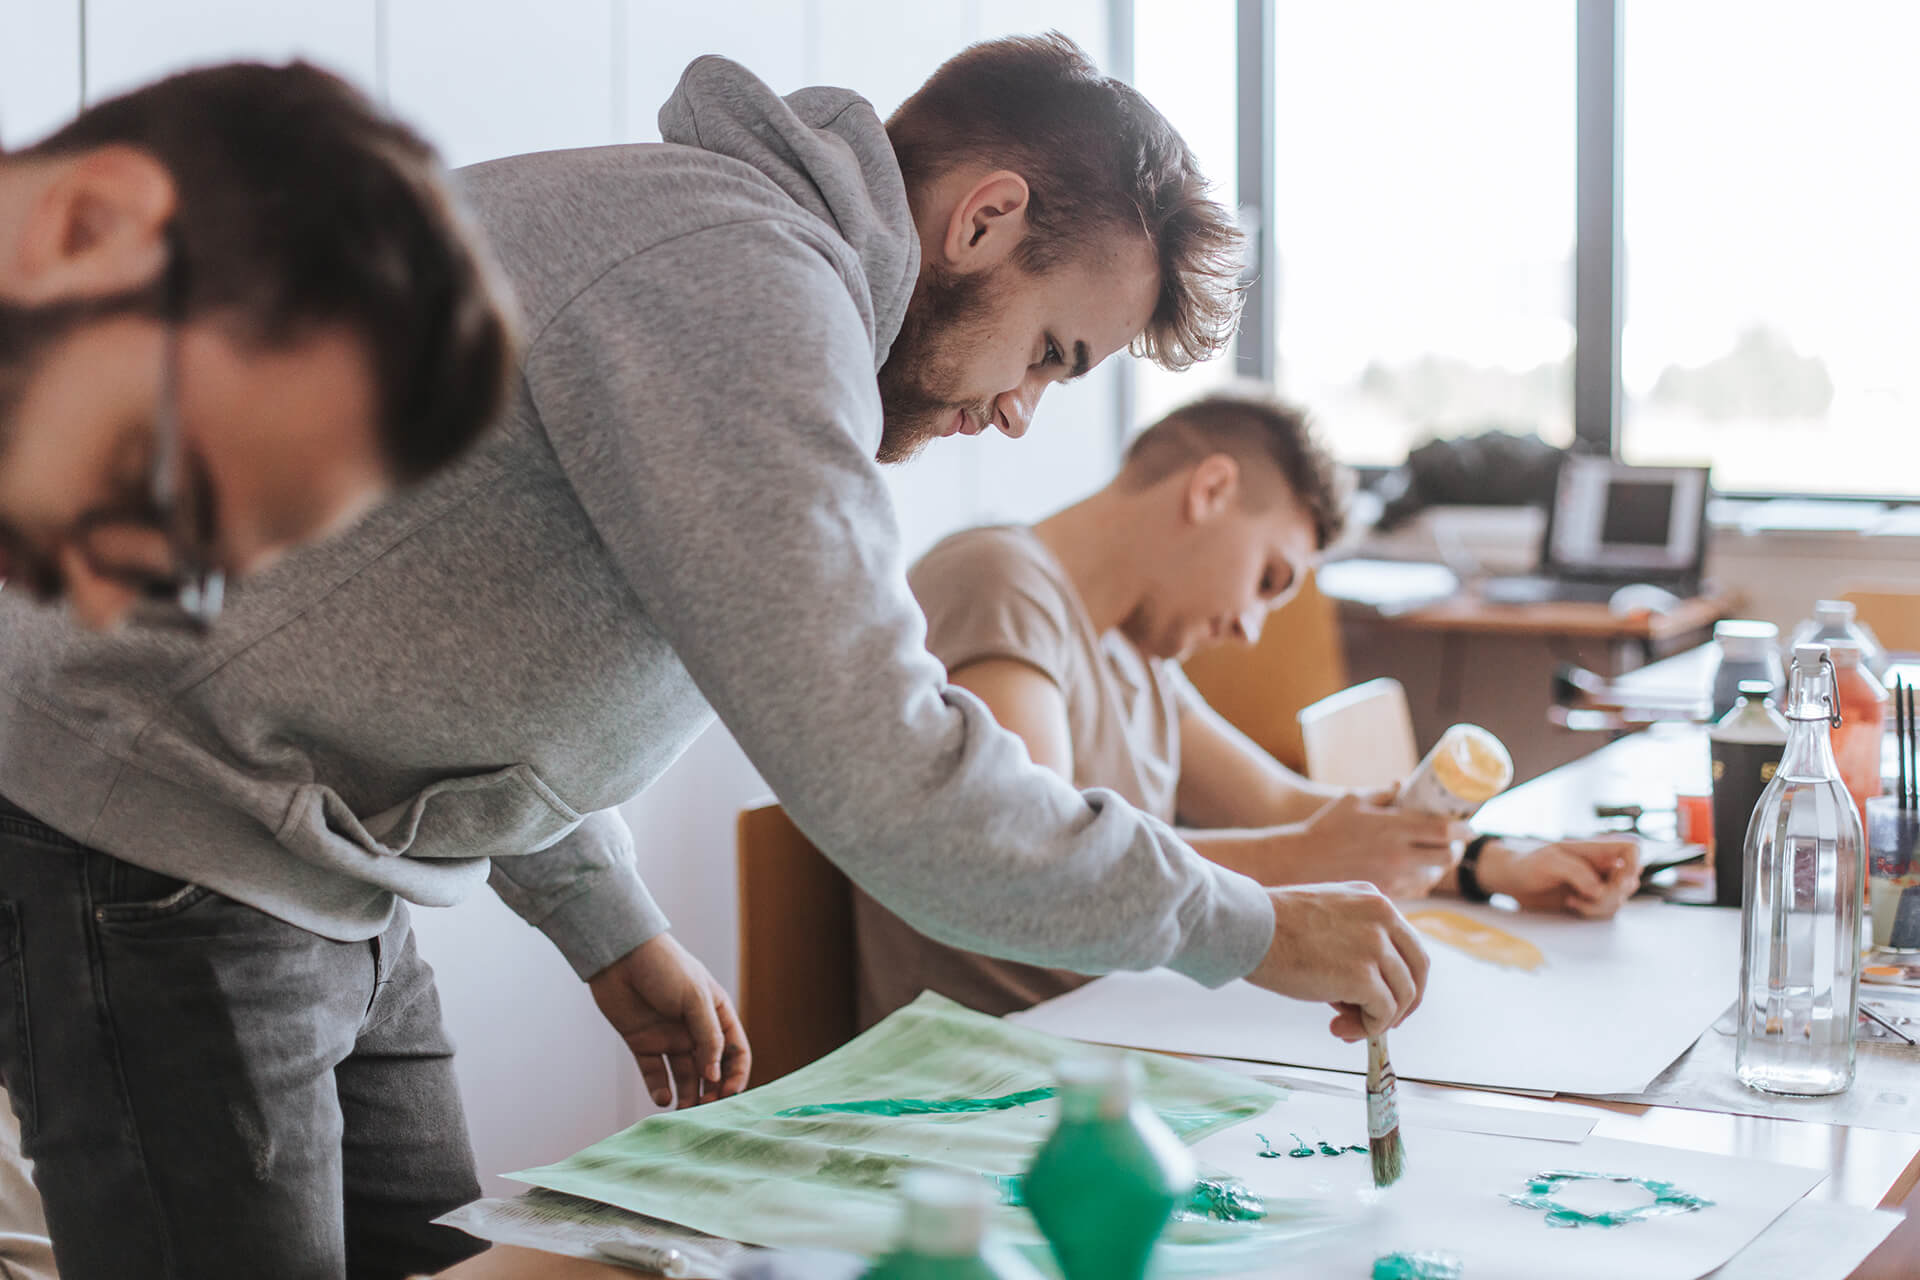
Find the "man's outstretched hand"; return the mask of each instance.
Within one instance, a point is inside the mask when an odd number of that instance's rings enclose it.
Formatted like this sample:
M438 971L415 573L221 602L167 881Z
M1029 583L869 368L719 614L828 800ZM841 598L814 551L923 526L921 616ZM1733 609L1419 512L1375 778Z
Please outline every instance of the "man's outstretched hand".
M588 980L597 1006L634 1055L650 1094L658 1105L685 1107L739 1093L748 1082L751 1054L746 1035L729 996L700 962L664 932L642 944Z
M1248 978L1249 982L1297 999L1328 1002L1336 1011L1329 1030L1340 1039L1354 1041L1395 1027L1418 1006L1424 992L1429 960L1414 928L1372 884L1340 883L1268 889L1277 927L1267 956Z

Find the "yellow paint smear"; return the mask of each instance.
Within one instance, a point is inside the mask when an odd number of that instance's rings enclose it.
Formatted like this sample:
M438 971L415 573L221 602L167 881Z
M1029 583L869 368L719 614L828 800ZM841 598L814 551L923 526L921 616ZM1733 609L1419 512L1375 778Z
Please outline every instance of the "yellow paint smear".
M1546 960L1539 948L1530 941L1452 910L1438 909L1423 909L1408 912L1406 918L1431 939L1487 963L1528 972L1535 972L1545 967Z

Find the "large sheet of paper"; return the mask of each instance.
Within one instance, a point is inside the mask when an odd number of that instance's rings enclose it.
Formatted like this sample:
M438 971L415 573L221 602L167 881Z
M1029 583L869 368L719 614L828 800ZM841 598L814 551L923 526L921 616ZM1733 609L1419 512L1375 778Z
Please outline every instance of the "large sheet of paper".
M836 1052L771 1084L690 1110L653 1116L554 1165L509 1175L523 1182L616 1206L728 1239L788 1248L834 1249L872 1255L891 1247L899 1229L898 1183L909 1168L940 1168L978 1174L1010 1194L1059 1117L1053 1099L1008 1100L1052 1086L1058 1061L1084 1048L972 1012L929 993ZM1288 1097L1283 1089L1224 1071L1155 1055L1141 1055L1146 1100L1189 1144L1223 1128L1262 1117ZM1351 1218L1352 1206L1273 1201L1259 1221L1227 1222L1193 1219L1174 1224L1159 1265L1164 1273L1213 1274ZM1013 1202L995 1209L994 1231L1014 1245L1041 1245L1030 1214ZM1009 1101L1004 1107L933 1110L869 1105L913 1100L941 1107L990 1099ZM1365 1107L1357 1102L1343 1108L1349 1125L1364 1143Z
M1610 1141L1556 1142L1403 1124L1409 1174L1385 1193L1372 1190L1363 1097L1295 1093L1191 1062L1147 1056L1145 1098L1192 1147L1202 1177L1257 1210L1175 1222L1155 1264L1161 1276L1359 1276L1382 1253L1441 1249L1462 1257L1473 1280L1543 1276L1691 1280L1730 1258L1822 1178L1819 1171ZM523 1181L732 1240L782 1247L878 1253L892 1244L899 1224L898 1184L910 1167L967 1171L1010 1193L1058 1116L1048 1089L1057 1060L1078 1050L1067 1042L965 1011L933 995L925 997L834 1054L773 1084L693 1110L655 1116L556 1165L513 1175ZM1653 1180L1703 1202L1683 1213L1613 1226L1554 1227L1542 1211L1509 1203L1537 1174L1568 1169ZM1638 1184L1579 1183L1559 1193L1571 1207L1628 1209L1656 1194ZM1044 1264L1047 1255L1030 1216L1009 1193L993 1215L994 1233ZM661 1227L592 1215L591 1232ZM527 1228L525 1206L514 1207L515 1230ZM549 1203L533 1225L552 1229Z
M1403 1078L1492 1087L1603 1094L1641 1091L1700 1036L1724 1009L1738 987L1739 912L1632 901L1610 922L1501 910L1491 905L1408 903L1409 912L1440 910L1501 931L1538 950L1539 964L1532 968L1491 961L1428 938L1432 967L1423 1006L1389 1038L1391 1062ZM1325 1006L1293 1001L1237 981L1212 992L1165 970L1111 975L1010 1018L1036 1030L1076 1039L1147 1049L1358 1072L1365 1071L1365 1046L1338 1042L1326 1030L1332 1014Z
M1248 1133L1280 1120L1304 1122L1324 1111L1324 1125L1343 1126L1352 1109L1316 1098L1292 1101L1261 1120L1214 1134L1194 1147L1196 1158L1240 1177L1255 1193L1280 1198L1308 1198L1355 1205L1365 1214L1354 1227L1302 1243L1286 1265L1268 1273L1293 1277L1355 1277L1368 1275L1375 1259L1394 1252L1439 1252L1455 1257L1470 1280L1697 1280L1740 1253L1825 1176L1818 1170L1597 1138L1575 1145L1403 1126L1407 1172L1391 1189L1374 1191L1367 1159L1266 1159ZM1611 1226L1554 1226L1541 1210L1516 1206L1506 1196L1526 1193L1530 1178L1554 1170L1640 1177L1712 1203L1703 1208ZM1571 1182L1557 1190L1554 1199L1584 1213L1629 1209L1650 1202L1654 1195L1639 1184Z

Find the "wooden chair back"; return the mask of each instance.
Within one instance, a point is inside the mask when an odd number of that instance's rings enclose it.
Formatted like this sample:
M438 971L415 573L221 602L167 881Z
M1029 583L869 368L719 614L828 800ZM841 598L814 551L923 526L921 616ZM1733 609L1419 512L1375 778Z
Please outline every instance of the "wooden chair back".
M1304 707L1339 691L1347 684L1347 670L1340 637L1336 602L1321 592L1311 574L1293 599L1270 615L1255 646L1223 645L1196 655L1184 662L1185 673L1209 704L1236 727L1287 767L1304 773L1307 760L1297 713Z
M1343 787L1379 788L1405 779L1418 762L1417 745L1406 692L1398 680L1382 677L1356 685L1306 707L1299 712L1308 777L1314 781Z
M1855 605L1857 619L1868 627L1888 650L1903 653L1920 652L1920 588L1876 587L1847 590L1839 598Z
M852 883L818 851L777 804L741 811L737 827L741 1015L753 1050L753 1083L766 1083L805 1065L849 1041L857 1032L856 965Z

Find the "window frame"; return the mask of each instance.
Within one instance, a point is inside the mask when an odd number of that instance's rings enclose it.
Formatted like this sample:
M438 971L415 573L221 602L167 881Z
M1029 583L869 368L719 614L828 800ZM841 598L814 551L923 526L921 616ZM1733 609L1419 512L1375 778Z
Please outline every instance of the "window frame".
M1623 137L1622 56L1625 0L1576 0L1576 169L1574 269L1574 449L1619 457L1624 396L1621 368L1623 277L1622 141ZM1272 382L1277 369L1278 299L1269 282L1278 278L1277 247L1267 229L1269 211L1276 207L1273 147L1277 107L1274 62L1275 0L1237 0L1236 85L1240 219L1249 236L1245 310L1233 351L1237 375ZM1920 496L1813 493L1779 490L1754 492L1717 492L1715 497L1755 501L1775 499L1914 505ZM1116 20L1133 18L1131 0L1113 0ZM1357 467L1368 478L1389 468Z

